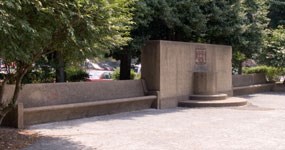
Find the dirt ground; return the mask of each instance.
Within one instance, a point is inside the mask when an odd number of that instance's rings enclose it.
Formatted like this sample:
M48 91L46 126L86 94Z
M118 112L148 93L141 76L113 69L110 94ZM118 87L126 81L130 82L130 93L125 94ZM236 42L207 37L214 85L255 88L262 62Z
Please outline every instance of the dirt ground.
M39 137L39 135L32 131L22 130L15 129L11 128L0 127L0 150L19 150L28 146L35 142Z

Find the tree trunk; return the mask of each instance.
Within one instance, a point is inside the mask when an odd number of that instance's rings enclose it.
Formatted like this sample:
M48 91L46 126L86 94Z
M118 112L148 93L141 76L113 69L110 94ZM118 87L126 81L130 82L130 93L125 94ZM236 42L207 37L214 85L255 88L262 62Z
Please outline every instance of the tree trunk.
M2 83L1 82L0 93L0 126L4 118L9 111L10 110L8 110L3 98L4 96L5 88L7 81L6 77Z
M16 108L17 104L17 99L18 99L21 88L22 81L24 76L25 76L27 72L32 66L33 65L28 65L22 68L19 66L18 70L22 70L15 76L16 83L15 81L15 86L12 98L7 101L3 99L5 89L5 85L7 81L6 81L2 84L0 96L1 96L0 107L0 125L1 125L4 118L9 112L15 108Z
M8 113L13 110L14 107L11 105L7 106L0 106L0 125L1 125L3 120Z
M128 50L126 50L125 53L121 54L120 59L120 80L130 80L131 78L131 73L130 75L131 67L131 58Z
M60 52L56 52L55 54L56 60L56 82L66 82L65 73L65 66L63 57L61 53Z
M1 84L0 91L0 106L3 105L4 105L4 101L3 98L5 91L5 87L8 81L8 80L6 77Z

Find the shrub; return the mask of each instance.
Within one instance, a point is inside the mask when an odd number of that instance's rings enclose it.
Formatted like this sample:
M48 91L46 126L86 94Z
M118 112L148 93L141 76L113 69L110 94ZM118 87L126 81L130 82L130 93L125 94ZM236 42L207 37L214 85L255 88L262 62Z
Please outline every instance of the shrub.
M28 72L24 77L22 82L27 84L28 83L51 83L55 81L55 72L53 68L47 66L43 66L41 67L37 67L37 68L33 70Z
M120 74L120 70L118 67L117 70L116 68L112 74L112 79L117 80L119 80ZM131 70L131 78L132 80L137 79L137 75L134 70Z
M247 67L243 68L243 73L248 74L260 73L264 73L265 74L268 81L277 81L282 74L283 76L285 72L285 68L280 68L268 66L258 66L254 67Z
M85 81L89 76L89 74L83 70L81 68L72 66L73 67L69 67L65 70L66 72L67 81L72 82L76 82Z

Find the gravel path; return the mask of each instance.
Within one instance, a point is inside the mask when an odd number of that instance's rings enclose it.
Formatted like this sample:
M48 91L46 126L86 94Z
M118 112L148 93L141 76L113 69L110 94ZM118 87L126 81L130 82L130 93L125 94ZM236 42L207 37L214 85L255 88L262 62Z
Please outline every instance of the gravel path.
M190 109L180 108L161 110L147 110L104 116L38 125L30 127L30 130L38 132L45 137L33 145L24 150L94 150L92 149L102 150L196 150L272 150L285 149L285 93L264 93L245 96L251 104L242 107Z

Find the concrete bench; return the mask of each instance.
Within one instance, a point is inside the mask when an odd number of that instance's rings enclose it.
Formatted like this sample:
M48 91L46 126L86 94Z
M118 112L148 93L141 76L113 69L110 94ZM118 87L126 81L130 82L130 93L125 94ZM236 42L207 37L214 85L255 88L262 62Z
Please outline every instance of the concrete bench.
M126 81L107 81L89 82L67 83L43 84L32 84L24 85L19 97L18 109L9 114L4 120L4 124L21 128L35 124L82 118L87 117L125 112L151 108L157 108L159 100L159 91L148 91L143 80L128 80ZM10 90L8 86L8 95Z
M252 85L264 84L267 83L266 77L265 74L261 73L257 73L259 74L254 74L238 75L233 75L232 77L232 81L233 87L244 87Z
M285 92L285 84L283 83L279 83L275 85L274 90L276 92Z
M233 85L233 95L235 96L251 94L265 92L272 91L275 85L275 83L271 83L267 82L265 74L259 73L257 74L239 75L233 75L232 79Z

